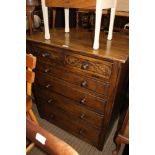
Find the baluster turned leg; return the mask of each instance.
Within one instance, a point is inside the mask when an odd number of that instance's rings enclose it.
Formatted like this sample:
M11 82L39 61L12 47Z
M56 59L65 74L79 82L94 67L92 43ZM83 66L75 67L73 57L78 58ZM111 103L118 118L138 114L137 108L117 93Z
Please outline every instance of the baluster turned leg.
M64 8L66 9L64 9L65 15L65 32L69 32L69 9Z
M110 40L112 39L113 30L114 24L115 14L116 10L116 6L117 0L115 0L114 5L114 6L115 7L111 8L110 19L109 30L107 39Z
M96 3L96 12L95 27L95 35L94 40L93 49L98 49L99 47L99 42L100 30L101 24L102 10L102 5L103 1L101 0L97 0Z
M44 24L45 34L45 39L50 39L49 27L48 20L48 9L45 5L45 0L41 0L42 7L43 15Z

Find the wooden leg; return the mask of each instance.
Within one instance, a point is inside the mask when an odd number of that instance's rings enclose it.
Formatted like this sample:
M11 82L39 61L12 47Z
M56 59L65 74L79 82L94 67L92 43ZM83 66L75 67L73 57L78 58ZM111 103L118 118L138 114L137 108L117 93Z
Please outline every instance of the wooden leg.
M65 32L69 32L69 9L64 8L66 9L64 9L65 15Z
M115 3L113 8L111 8L110 19L109 30L107 39L110 40L112 39L112 36L114 24L115 14L116 10L116 6L117 0L115 0L115 2L113 3Z
M78 30L79 26L79 13L77 9L76 14L76 27Z
M33 12L28 12L27 14L28 22L30 34L31 36L33 32L32 23L33 25L32 13Z
M100 29L101 24L102 10L102 0L97 0L96 3L96 12L95 27L95 35L94 40L93 49L97 49L96 50L99 48L99 43Z
M48 10L46 6L45 5L45 0L41 0L42 7L43 15L44 24L45 34L45 39L50 39L49 27L48 18Z
M32 143L28 145L26 149L26 154L28 154L32 149L35 145L36 144Z
M52 22L52 27L55 28L55 24L56 14L56 8L53 8L52 11L52 17L53 15Z

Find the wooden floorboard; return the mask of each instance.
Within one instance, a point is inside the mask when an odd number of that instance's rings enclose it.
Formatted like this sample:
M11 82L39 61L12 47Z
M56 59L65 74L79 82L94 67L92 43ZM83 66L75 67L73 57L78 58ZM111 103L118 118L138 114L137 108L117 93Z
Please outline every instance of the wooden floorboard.
M93 146L87 143L72 135L56 126L41 118L40 117L39 115L35 104L33 104L33 109L38 119L41 126L50 132L51 132L55 135L63 140L69 144L81 155L112 155L112 151L115 147L115 145L113 141L113 137L115 133L117 125L117 121L116 121L114 126L106 143L102 152L98 150ZM35 146L29 154L30 155L46 155L46 153L44 152L39 148ZM124 147L124 145L123 144L118 155L122 155Z

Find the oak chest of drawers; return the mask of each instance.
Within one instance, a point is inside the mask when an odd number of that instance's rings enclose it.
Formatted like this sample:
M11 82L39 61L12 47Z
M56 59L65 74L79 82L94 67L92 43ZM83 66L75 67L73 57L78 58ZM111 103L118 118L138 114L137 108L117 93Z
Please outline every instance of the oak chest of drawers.
M97 52L91 49L91 44L92 32L83 32L80 33L73 29L68 36L61 30L55 30L51 33L52 35L51 40L44 40L44 35L41 33L35 34L31 36L27 36L27 53L31 53L37 57L36 76L34 86L34 93L38 110L41 117L53 123L72 134L102 150L104 143L107 138L114 121L117 117L117 114L121 106L121 100L123 97L123 93L125 84L125 80L128 75L128 36L114 35L113 41L109 42L105 40L101 39L101 47ZM101 34L102 38L107 38L102 36L105 34Z

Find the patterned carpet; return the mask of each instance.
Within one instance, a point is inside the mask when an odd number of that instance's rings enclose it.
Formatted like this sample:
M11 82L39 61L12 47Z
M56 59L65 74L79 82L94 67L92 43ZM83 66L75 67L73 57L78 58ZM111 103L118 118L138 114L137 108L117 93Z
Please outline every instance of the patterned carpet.
M63 130L56 126L43 119L40 118L38 113L36 105L34 103L33 108L33 110L38 118L40 125L44 128L50 132L63 140L69 144L81 155L112 155L112 151L115 147L115 145L113 141L113 137L115 133L117 125L117 121L116 121L111 133L104 147L103 151L100 151L98 150L94 147L87 143L72 135ZM30 155L46 155L46 153L44 152L39 148L38 147L34 147L29 154ZM123 144L118 155L122 155L123 149L124 149L124 145Z

